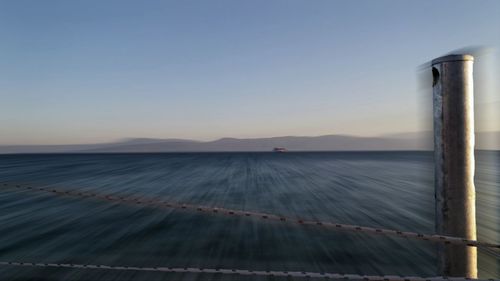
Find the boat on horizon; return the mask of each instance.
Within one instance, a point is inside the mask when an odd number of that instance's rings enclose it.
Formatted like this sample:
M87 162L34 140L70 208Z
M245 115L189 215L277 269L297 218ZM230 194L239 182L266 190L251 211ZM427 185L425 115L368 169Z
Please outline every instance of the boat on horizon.
M283 147L275 147L273 150L273 152L282 153L287 152L287 149Z

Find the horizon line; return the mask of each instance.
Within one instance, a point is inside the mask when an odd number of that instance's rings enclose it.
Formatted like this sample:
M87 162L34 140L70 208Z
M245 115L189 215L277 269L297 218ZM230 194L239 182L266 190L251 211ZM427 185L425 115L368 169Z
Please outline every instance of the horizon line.
M220 137L212 139L206 140L187 138L170 137L166 138L150 137L125 137L112 140L99 142L79 143L68 143L46 144L0 144L0 146L55 146L78 145L109 144L113 144L130 141L137 140L149 140L166 141L170 140L189 141L198 142L203 143L212 142L225 139L248 140L264 139L283 138L291 137L304 138L312 138L328 136L342 136L346 137L367 138L388 138L395 135L412 134L412 133L416 134L421 133L432 132L432 130L426 130L422 131L399 132L377 135L371 135L367 136L351 134L345 134L341 133L339 134L331 133L333 134L310 135L279 135L275 136L253 137ZM500 131L484 131L487 132L500 132Z

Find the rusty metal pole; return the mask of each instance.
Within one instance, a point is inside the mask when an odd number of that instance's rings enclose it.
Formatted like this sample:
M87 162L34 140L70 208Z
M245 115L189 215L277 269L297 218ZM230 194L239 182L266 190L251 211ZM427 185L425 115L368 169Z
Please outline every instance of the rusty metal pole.
M436 230L438 234L460 237L476 240L475 190L474 181L474 124L473 81L473 57L469 55L449 55L432 60L433 88L435 181L436 217ZM473 247L450 245L439 245L439 273L445 276L477 278L477 248Z

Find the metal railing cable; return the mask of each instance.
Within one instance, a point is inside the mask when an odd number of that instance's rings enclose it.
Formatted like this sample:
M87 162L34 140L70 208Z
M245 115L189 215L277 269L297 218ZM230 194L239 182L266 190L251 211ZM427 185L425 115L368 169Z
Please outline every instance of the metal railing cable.
M336 273L325 273L298 271L265 271L238 269L208 268L178 267L146 267L124 266L113 266L103 265L81 264L45 263L18 262L4 261L0 261L0 266L20 266L31 267L54 268L85 269L113 270L128 271L160 272L167 273L199 273L222 274L258 276L291 277L333 279L355 280L378 281L467 281L471 280L478 281L500 281L500 279L476 279L460 277L418 277L408 276L386 275L377 276L367 275L348 274Z
M262 220L305 226L309 226L320 227L337 231L341 231L372 234L379 234L434 242L441 243L495 249L500 249L500 244L484 242L457 237L432 234L425 234L414 232L362 226L321 221L305 220L272 214L229 209L225 208L211 207L165 201L152 199L115 196L90 192L70 191L39 187L39 188L26 185L3 183L3 187L10 187L38 192L43 192L59 196L66 196L95 199L124 204L129 204L160 208L169 208L173 209L194 211L206 214L254 218Z

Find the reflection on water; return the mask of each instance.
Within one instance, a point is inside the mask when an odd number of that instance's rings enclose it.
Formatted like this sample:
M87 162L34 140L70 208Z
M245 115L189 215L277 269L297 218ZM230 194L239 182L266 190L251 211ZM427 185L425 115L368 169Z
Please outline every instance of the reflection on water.
M40 187L53 187L63 190L79 190L126 196L138 196L211 206L265 212L294 217L432 233L434 229L434 206L432 152L324 152L320 153L231 153L67 155L0 155L0 181L29 184ZM339 233L317 228L278 224L245 218L230 218L142 206L121 205L117 203L57 196L25 190L1 188L0 196L0 260L13 261L144 266L161 266L328 272L430 276L436 274L435 245L424 241L412 241L395 237L373 236L355 233ZM88 280L253 280L256 277L114 271L0 267L0 280ZM479 240L499 243L500 152L479 152L477 156L476 177ZM499 277L498 260L480 250L479 265L481 277ZM271 280L284 278L261 278Z

